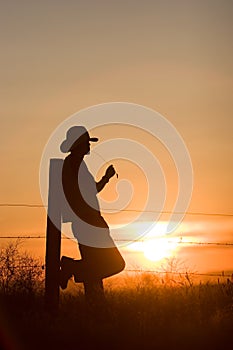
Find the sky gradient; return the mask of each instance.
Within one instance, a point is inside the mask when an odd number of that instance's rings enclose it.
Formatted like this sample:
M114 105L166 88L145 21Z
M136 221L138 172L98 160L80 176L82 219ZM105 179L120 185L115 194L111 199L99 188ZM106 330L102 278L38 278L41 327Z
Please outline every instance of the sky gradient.
M233 44L233 5L232 1L180 1L65 1L23 1L1 2L0 20L1 36L0 75L1 109L1 159L2 165L0 189L2 203L41 203L39 188L39 165L44 146L53 130L65 119L82 108L101 103L115 101L131 102L147 106L157 111L173 123L184 139L191 155L194 172L194 189L189 211L232 213L233 186L232 182L233 158L232 116L233 108ZM0 229L2 234L11 233L43 232L45 228L45 213L42 209L0 208ZM232 219L221 220L228 233L233 232Z

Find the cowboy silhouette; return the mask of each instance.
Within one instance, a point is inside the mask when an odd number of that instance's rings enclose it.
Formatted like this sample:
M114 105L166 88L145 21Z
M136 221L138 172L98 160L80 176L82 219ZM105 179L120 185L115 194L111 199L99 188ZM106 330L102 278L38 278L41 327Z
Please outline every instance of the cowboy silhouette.
M66 138L60 146L61 151L69 154L64 161L62 172L62 182L64 194L68 205L63 214L63 222L71 222L74 236L77 239L81 257L81 260L75 260L71 258L63 256L61 259L60 280L60 285L62 289L66 289L68 281L73 274L75 282L79 282L84 283L85 294L88 299L98 294L103 294L103 279L118 273L124 269L125 263L110 234L108 225L101 215L97 195L105 186L116 173L114 167L110 164L101 180L96 183L83 159L85 155L90 154L90 142L97 142L99 138L91 138L87 130L82 126L74 126L68 130Z

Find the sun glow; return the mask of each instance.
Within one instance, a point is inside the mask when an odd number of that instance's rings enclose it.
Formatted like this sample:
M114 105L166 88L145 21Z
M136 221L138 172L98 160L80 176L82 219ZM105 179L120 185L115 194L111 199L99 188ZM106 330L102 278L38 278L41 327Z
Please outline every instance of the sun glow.
M155 238L155 239L144 242L143 253L144 251L144 256L148 259L152 261L157 261L161 260L165 258L171 257L174 253L177 247L177 242L168 238Z
M156 262L161 260L165 258L168 258L174 255L177 249L180 239L177 237L173 237L166 235L166 230L167 226L166 223L160 223L150 231L144 236L142 241L135 242L130 245L130 251L140 252L144 254L145 258L151 261Z

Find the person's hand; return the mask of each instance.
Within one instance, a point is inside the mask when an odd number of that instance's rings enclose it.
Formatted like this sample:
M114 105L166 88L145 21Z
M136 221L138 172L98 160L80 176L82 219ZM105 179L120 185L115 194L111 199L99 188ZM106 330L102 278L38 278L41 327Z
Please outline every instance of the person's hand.
M110 165L107 169L105 175L106 178L109 179L115 175L116 173L115 169L114 169L113 165Z

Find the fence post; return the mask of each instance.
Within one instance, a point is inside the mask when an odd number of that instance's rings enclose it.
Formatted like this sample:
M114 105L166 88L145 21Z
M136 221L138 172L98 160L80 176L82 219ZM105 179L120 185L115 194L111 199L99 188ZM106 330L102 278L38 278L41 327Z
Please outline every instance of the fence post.
M48 200L47 222L46 239L46 252L45 285L45 305L47 310L53 312L57 312L59 304L59 281L60 261L61 239L61 188L63 159L51 159L49 169L49 177Z

